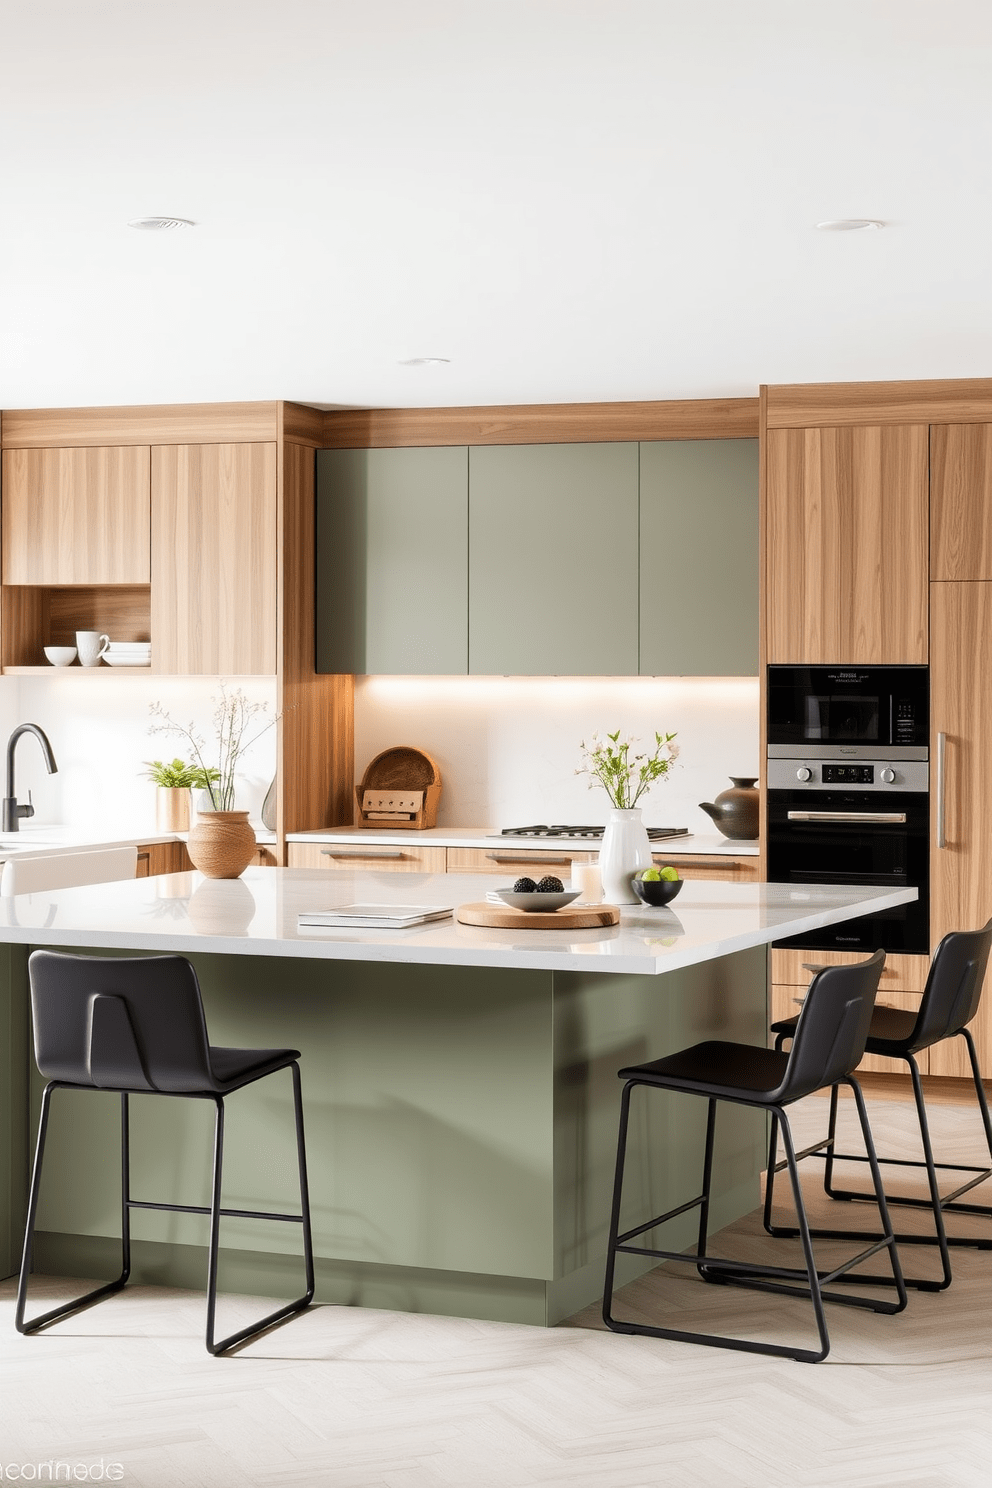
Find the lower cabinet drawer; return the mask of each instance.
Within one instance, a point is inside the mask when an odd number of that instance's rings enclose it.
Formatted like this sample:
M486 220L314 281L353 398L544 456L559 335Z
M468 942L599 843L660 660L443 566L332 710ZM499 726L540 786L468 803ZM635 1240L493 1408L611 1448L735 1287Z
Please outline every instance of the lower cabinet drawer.
M137 853L136 878L192 870L192 865L184 842L178 841L138 846Z
M363 846L354 844L335 845L324 843L288 843L288 866L295 868L316 868L328 870L354 870L387 872L445 873L445 851L444 847L376 845Z
M652 849L652 861L658 866L670 865L677 869L681 878L688 880L710 879L715 880L731 880L741 882L758 881L758 858L719 856L665 854L663 850Z
M847 952L792 949L773 949L771 953L771 978L773 983L803 986L808 984L811 975L802 963L829 965L851 965L867 959L866 952ZM922 992L929 972L929 957L922 955L893 953L887 954L879 982L879 998L890 991L909 992Z
M474 873L514 877L535 876L535 870L539 870L538 876L553 875L565 880L569 875L572 862L596 862L599 852L533 851L495 847L491 849L461 848L448 848L446 857L448 873Z

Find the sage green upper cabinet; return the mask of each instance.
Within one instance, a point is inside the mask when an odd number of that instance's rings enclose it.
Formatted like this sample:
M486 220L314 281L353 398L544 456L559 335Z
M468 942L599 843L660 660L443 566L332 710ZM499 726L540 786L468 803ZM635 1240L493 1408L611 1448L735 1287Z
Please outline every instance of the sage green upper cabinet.
M636 675L638 667L638 461L636 444L611 443L472 447L469 452L469 672L476 674L533 675Z
M317 671L396 674L466 674L468 667L468 451L464 447L318 451L317 458Z
M644 442L640 443L640 673L646 675L728 676L758 674L759 565L759 508L758 440L757 439Z

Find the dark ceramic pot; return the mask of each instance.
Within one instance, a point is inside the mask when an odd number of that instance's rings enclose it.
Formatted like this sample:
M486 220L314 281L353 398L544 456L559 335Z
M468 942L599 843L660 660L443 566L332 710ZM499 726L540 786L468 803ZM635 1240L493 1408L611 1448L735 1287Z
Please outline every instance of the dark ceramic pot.
M733 788L720 793L714 803L706 802L699 803L701 809L709 815L724 836L733 840L750 840L758 838L759 824L759 794L756 777L730 777Z

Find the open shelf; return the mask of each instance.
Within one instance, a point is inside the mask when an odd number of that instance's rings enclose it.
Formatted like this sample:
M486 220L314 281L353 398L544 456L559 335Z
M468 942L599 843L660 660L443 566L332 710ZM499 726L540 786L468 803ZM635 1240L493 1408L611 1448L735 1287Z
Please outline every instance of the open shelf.
M95 630L109 635L112 641L150 641L150 585L52 586L4 585L2 591L2 650L0 656L3 673L46 674L59 669L99 672L151 670L147 668L80 667L54 668L43 657L46 645L74 645L77 630Z

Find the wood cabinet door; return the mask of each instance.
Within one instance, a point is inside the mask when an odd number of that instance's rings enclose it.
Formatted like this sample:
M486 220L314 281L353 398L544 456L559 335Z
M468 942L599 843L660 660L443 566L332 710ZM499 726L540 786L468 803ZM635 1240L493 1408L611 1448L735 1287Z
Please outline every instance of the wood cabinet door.
M300 843L292 842L287 845L288 867L330 870L347 870L369 872L405 872L439 874L445 873L445 848L412 844L408 847L388 844L370 844L367 848L356 844Z
M469 454L469 671L474 674L611 676L638 674L638 448L634 443L471 447Z
M639 670L642 675L679 676L758 675L759 572L759 475L757 439L641 442L640 447L640 597Z
M768 430L767 440L765 511L765 596L766 658L771 663L845 664L912 664L928 662L928 425L905 425Z
M936 425L931 427L930 526L931 578L935 580L992 580L992 425L982 424Z
M597 861L598 852L568 851L530 851L495 845L492 849L466 848L448 848L446 854L446 872L451 873L476 873L515 879L519 877L528 876L538 879L546 875L552 875L563 880L569 879L572 862L588 863Z
M275 443L158 446L152 449L152 622L153 664L157 672L185 674L271 674L276 672L277 636L277 491Z
M948 931L980 928L992 915L992 854L989 835L992 822L992 771L988 768L992 723L992 582L945 582L931 585L931 681L932 737L931 943L934 948ZM992 1075L992 989L987 981L983 1000L972 1028L984 1076ZM937 1074L967 1074L964 1041L955 1038L931 1049L930 1072Z
M5 584L50 586L73 585L149 584L150 574L149 529L149 450L148 446L48 449L16 449L3 451L2 577Z
M318 451L317 459L317 670L322 673L397 674L465 674L468 669L468 451L466 447Z
M652 848L652 859L656 867L671 866L676 868L680 877L686 880L706 880L748 882L757 882L759 878L759 860L757 856L736 857L720 856L666 854L662 849Z

